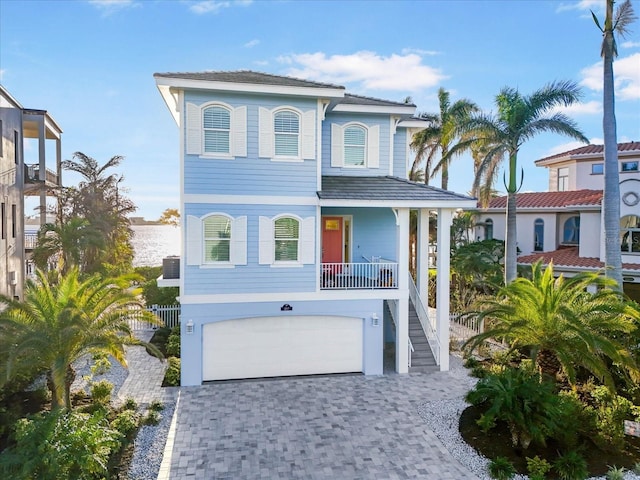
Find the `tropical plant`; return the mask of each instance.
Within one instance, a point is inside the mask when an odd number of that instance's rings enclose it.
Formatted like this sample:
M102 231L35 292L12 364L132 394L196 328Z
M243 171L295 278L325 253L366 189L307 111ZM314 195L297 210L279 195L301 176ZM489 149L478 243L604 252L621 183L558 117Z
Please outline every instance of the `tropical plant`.
M606 274L614 278L619 289L622 290L622 264L621 251L619 246L620 234L620 198L618 164L618 152L615 110L615 91L613 69L613 60L618 54L615 33L624 38L629 31L628 26L636 20L630 0L625 0L616 11L614 16L614 0L606 0L606 16L603 28L592 11L592 16L594 21L603 34L603 39L601 47L601 56L603 60L603 123L604 145L604 184L603 209L605 236L605 264L607 268Z
M512 349L529 350L542 375L554 379L561 370L571 384L575 384L580 367L590 373L613 390L614 380L609 367L612 363L620 366L635 379L639 378L637 366L631 354L624 346L621 339L635 330L640 314L637 304L627 301L617 290L611 289L615 282L594 272L586 272L567 279L562 276L555 278L552 263L545 270L539 262L532 266L531 279L520 278L500 289L496 297L485 299L479 317L490 327L482 333L473 337L466 342L465 347L472 350L489 338L504 339ZM586 288L597 288L596 293L589 293Z
M138 298L139 290L129 288L134 276L125 276L104 279L96 275L81 281L78 269L74 268L52 283L43 272L37 270L37 281L29 280L26 284L23 303L4 298L7 307L0 315L0 337L6 340L0 343L3 349L0 359L0 387L11 381L14 376L25 370L42 369L47 372L48 385L52 393L52 408L71 408L70 387L75 377L72 363L85 354L105 353L114 357L117 361L126 366L124 346L142 344L155 354L162 357L158 349L134 338L127 321L133 307L147 322L158 323L156 317L142 308Z
M439 171L441 174L441 185L444 190L448 189L449 166L452 159L470 148L473 142L471 138L461 138L460 127L468 119L470 114L478 111L478 107L468 99L461 99L451 104L450 95L443 87L438 90L439 110L438 114L428 113L422 114L421 118L429 123L427 128L415 134L410 145L416 153L416 155L411 171L416 173L424 161L424 181L426 185ZM434 165L438 151L440 154L440 161ZM417 174L413 173L412 178L416 178Z
M490 462L488 467L489 473L492 479L501 480L508 480L512 479L515 475L516 471L514 466L512 462L506 457L498 456Z
M74 266L84 270L83 260L86 252L92 249L101 249L105 247L104 239L97 230L93 229L88 220L78 217L73 217L62 223L54 224L48 223L42 226L38 232L36 246L32 253L32 258L37 268L46 271L53 259L57 264L57 269L64 275Z
M517 176L517 162L519 149L526 141L543 132L550 132L563 134L587 143L588 140L571 119L562 113L553 113L554 108L572 105L578 101L581 95L579 87L571 82L553 82L527 96L522 95L516 88L504 87L496 97L497 114L476 114L459 129L466 136L470 135L487 148L485 156L478 166L473 188L477 190L490 171L495 171L497 164L501 163L506 155L508 159L508 181L505 186L507 190L506 232L505 283L509 283L515 279L517 275L516 193L519 188Z
M584 480L589 474L586 461L582 455L575 450L572 450L560 456L554 463L554 468L558 474L559 478L562 480Z
M526 459L527 463L527 470L529 474L529 480L544 480L547 474L551 469L551 464L545 459L543 459L536 455L536 456L531 458L527 457Z
M545 382L540 382L538 377L532 372L521 369L507 368L500 372L490 374L479 380L475 387L467 393L466 400L474 406L486 405L487 409L478 420L478 425L486 432L496 426L497 421L505 422L509 429L511 434L513 446L527 449L532 441L543 446L559 427L559 422L561 411L559 398L555 395L553 383Z
M606 475L606 480L624 480L626 470L622 467L611 466Z

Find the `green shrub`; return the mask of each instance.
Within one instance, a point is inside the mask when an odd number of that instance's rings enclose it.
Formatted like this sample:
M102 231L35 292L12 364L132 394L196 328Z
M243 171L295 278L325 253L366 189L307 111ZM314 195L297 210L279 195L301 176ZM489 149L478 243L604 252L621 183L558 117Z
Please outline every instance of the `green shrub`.
M168 338L166 345L166 355L174 357L180 357L180 336L172 333Z
M624 420L640 419L640 407L634 405L627 399L613 393L604 386L595 386L589 393L596 407L587 407L592 408L595 415L596 435L594 438L595 443L602 449L612 451L618 451L625 448L626 440L624 429Z
M131 397L127 397L124 402L122 408L125 410L129 410L136 411L138 407L138 405L135 399Z
M640 475L640 462L638 462L634 464L633 471L636 475Z
M551 469L551 465L546 459L542 459L538 455L532 458L526 457L527 465L527 471L529 475L529 480L543 480Z
M149 406L148 408L149 410L158 412L164 410L164 405L161 401L157 400L154 400Z
M606 480L624 480L625 473L625 469L621 467L620 468L613 466L608 471L606 475Z
M501 480L507 480L512 479L515 475L515 470L514 466L508 459L504 457L498 456L490 462L488 469L490 475L492 479Z
M107 405L110 401L113 388L113 384L105 379L95 382L91 383L90 392L93 404L103 405Z
M180 373L181 363L179 358L173 357L168 357L168 366L165 375L164 380L164 384L168 386L180 386Z
M576 450L572 450L561 456L554 462L553 466L561 480L585 480L589 474L586 461Z
M97 480L108 476L107 465L110 455L119 448L121 435L110 427L105 417L101 414L89 415L76 412L55 411L50 413L39 414L29 419L22 419L16 423L15 445L0 454L0 477L15 480L65 480L72 479Z
M147 415L143 418L141 423L144 425L156 425L160 422L161 416L157 411L153 410L148 410Z
M510 368L505 368L501 373L492 373L480 380L472 390L467 393L466 400L474 406L486 405L487 409L477 422L487 430L497 421L503 421L508 427L512 437L512 442L515 447L528 448L532 441L544 445L548 437L552 437L559 428L559 422L561 418L561 410L559 397L554 393L554 386L546 382L540 382L538 376L522 370Z
M128 437L138 428L140 421L140 417L135 411L131 410L124 410L118 414L110 424L111 428L121 433L123 437Z

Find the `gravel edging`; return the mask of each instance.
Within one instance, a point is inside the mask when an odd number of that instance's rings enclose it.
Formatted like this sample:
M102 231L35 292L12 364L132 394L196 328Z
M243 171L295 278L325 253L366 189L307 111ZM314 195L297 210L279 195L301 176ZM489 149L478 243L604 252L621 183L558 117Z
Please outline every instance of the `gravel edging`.
M454 458L473 473L481 480L491 480L487 470L490 461L480 454L464 441L459 431L459 419L461 414L468 406L463 397L422 403L418 408L418 413L428 427L432 431ZM469 376L467 369L462 366L462 361L457 357L452 357L449 374L454 377L469 379L469 389L473 388L478 379ZM625 471L625 480L640 480L640 476L630 471ZM528 480L528 476L517 474L513 480ZM591 480L606 480L606 477L591 477Z

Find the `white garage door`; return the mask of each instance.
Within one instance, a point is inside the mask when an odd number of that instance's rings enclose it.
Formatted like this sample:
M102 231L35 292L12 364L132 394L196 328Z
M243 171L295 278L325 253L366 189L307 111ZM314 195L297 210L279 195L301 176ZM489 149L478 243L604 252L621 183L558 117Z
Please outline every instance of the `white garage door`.
M358 372L363 371L363 328L362 319L330 316L289 316L285 317L263 317L224 321L203 325L203 381L214 380L315 374Z

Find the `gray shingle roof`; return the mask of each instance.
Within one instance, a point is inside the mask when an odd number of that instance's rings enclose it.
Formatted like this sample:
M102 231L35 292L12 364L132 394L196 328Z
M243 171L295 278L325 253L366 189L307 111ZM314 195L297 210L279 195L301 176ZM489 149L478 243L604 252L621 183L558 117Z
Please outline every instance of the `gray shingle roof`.
M474 200L472 197L413 182L396 177L388 176L365 177L355 176L322 176L322 190L317 193L320 199L353 200L410 200L423 201Z
M193 72L177 72L155 73L153 77L160 78L170 78L218 82L242 83L251 84L317 88L335 88L344 90L343 86L300 79L292 77L276 75L265 73L246 70L238 71L215 71Z
M370 97L363 96L346 93L343 99L339 100L339 104L371 105L376 106L394 106L415 107L416 105L412 103L408 103L391 101L387 100Z

